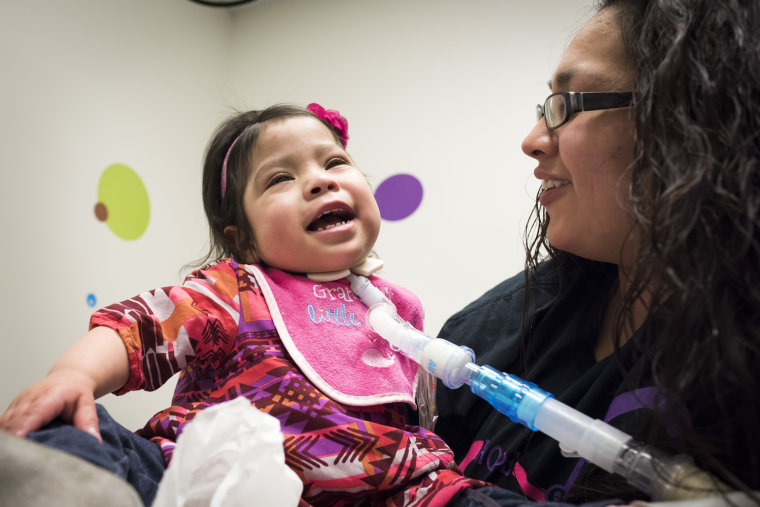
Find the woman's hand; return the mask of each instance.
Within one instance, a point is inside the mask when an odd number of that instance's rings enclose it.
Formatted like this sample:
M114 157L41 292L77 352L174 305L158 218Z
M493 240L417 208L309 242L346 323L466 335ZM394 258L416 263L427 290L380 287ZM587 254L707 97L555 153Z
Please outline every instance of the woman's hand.
M29 386L14 399L4 414L0 418L0 429L20 437L25 437L28 433L44 426L58 417L80 429L91 434L100 440L94 395L95 387L93 379L78 370L66 368L54 369L47 377Z

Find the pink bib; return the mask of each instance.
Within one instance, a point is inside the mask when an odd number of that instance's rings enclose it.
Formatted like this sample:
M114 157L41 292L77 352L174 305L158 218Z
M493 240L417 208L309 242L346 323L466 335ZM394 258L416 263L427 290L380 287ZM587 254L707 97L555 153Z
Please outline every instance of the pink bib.
M326 395L338 402L355 406L366 406L405 401L416 408L414 397L416 387L415 378L417 365L403 354L393 351L386 340L370 330L366 322L366 308L356 297L346 279L327 282L316 282L303 276L290 274L276 269L254 265L245 265L246 269L256 278L268 305L273 322L286 349L309 380ZM412 292L372 275L369 281L385 293L397 307L399 315L418 329L422 329L423 314L421 302Z

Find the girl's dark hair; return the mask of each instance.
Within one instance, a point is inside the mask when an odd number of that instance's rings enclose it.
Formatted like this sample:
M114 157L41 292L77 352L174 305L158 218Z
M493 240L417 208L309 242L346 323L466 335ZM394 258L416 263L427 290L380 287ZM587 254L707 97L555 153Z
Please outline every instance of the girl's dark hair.
M249 257L255 252L255 243L253 233L246 217L243 202L244 193L252 165L251 155L262 129L267 123L280 119L303 116L315 118L329 128L335 138L337 144L342 146L339 132L333 126L306 108L292 105L280 104L265 109L236 113L220 124L213 134L206 148L203 167L202 190L204 208L210 229L209 249L206 255L194 264L199 266L217 258L230 257L243 262L256 262ZM239 234L238 241L232 241L224 235L224 229L231 225L236 226ZM225 196L223 198L221 175L225 157L228 152ZM235 143L231 151L230 146Z
M636 349L651 356L653 381L689 409L693 425L683 429L676 439L668 439L662 425L653 424L643 436L668 452L690 454L698 465L738 490L760 490L760 201L760 2L752 0L604 0L599 9L614 8L630 58L637 71L634 88L635 140L633 174L628 207L640 234L640 252L630 274L633 282L624 297L624 312L617 329L632 321L631 308L640 295L645 292L651 317L633 339ZM530 281L539 262L549 255L562 270L584 261L550 246L545 235L550 218L537 202L526 230L527 272ZM664 412L663 419L675 414Z

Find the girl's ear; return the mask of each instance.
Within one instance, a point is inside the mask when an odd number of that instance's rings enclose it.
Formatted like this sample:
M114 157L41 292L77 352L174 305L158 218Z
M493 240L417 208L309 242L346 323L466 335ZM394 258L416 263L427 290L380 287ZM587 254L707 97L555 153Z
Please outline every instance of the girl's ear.
M226 239L237 247L239 243L239 232L237 226L229 225L224 228L223 233Z
M235 246L235 250L238 251L243 258L239 259L238 260L248 264L255 264L260 262L253 246L244 244L245 242L241 236L238 227L234 225L229 225L224 228L223 233L226 239Z

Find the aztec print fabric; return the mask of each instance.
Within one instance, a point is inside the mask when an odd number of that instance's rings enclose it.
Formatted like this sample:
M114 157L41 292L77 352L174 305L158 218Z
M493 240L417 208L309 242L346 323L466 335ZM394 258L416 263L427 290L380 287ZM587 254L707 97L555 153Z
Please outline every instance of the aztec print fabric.
M464 478L455 465L452 452L440 438L424 429L405 425L405 406L399 403L362 407L342 405L330 399L313 386L295 365L280 341L261 291L245 267L225 258L191 274L182 286L157 289L98 311L91 317L91 327L103 325L118 331L128 349L131 377L117 395L136 389L155 390L176 373L180 375L171 406L155 415L138 433L160 445L168 465L181 429L202 409L244 395L257 408L277 418L283 431L286 462L300 477L304 485L301 505L444 505L461 491L485 483Z

